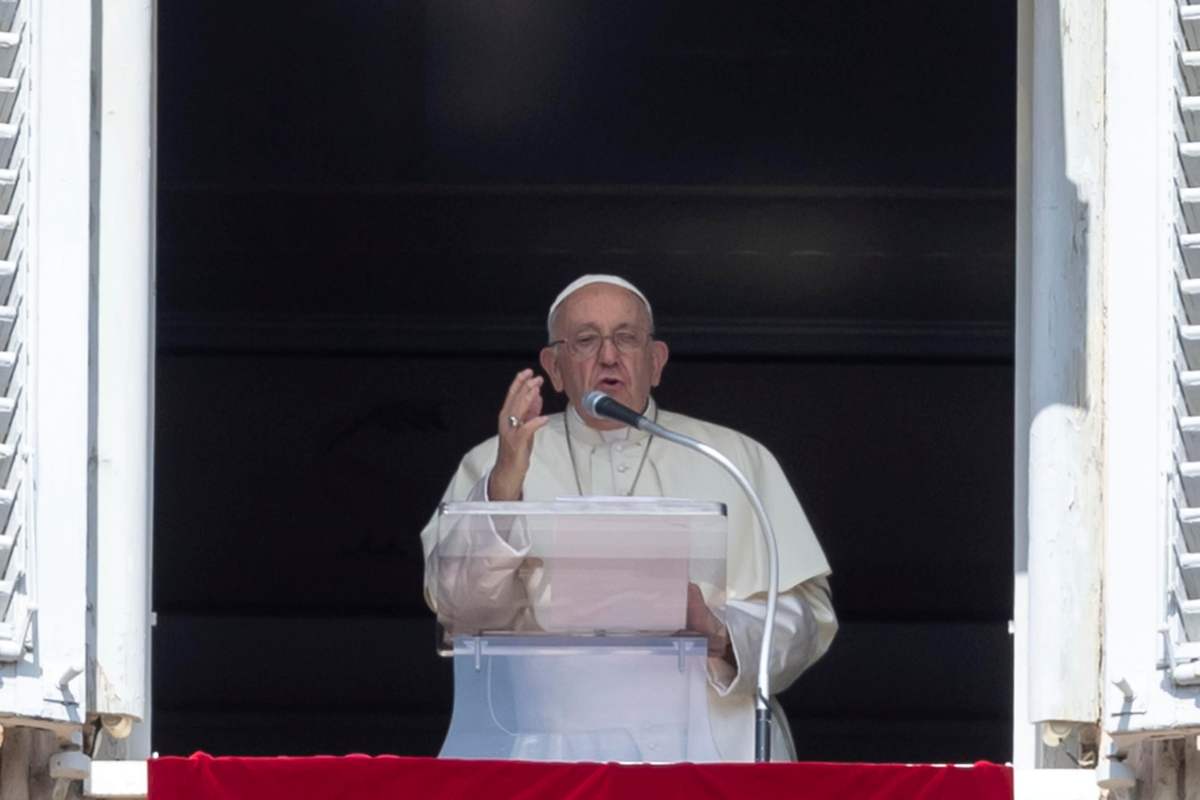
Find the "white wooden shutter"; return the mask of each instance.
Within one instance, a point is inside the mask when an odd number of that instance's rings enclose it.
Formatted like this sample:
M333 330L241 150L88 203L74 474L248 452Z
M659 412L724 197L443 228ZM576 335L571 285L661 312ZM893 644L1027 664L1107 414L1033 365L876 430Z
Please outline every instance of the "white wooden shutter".
M1174 443L1176 472L1171 484L1172 511L1169 538L1171 545L1167 568L1168 592L1167 644L1172 674L1182 682L1189 682L1187 664L1200 661L1200 5L1180 5L1179 26L1174 38L1178 64L1174 79L1179 112L1174 123L1179 156L1175 176L1179 204L1173 209L1178 244L1173 265L1178 292L1174 294L1176 390L1173 399L1178 433Z
M27 340L28 324L27 211L30 181L28 172L29 110L27 78L29 60L27 3L0 2L0 388L0 584L0 661L20 660L26 648L33 608L28 585L30 546L28 496L32 490L26 447L29 371Z

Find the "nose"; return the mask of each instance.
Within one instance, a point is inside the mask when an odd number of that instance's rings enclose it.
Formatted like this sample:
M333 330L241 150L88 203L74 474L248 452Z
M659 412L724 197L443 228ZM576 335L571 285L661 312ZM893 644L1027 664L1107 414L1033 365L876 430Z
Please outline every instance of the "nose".
M602 338L598 357L601 364L610 365L617 363L619 351L612 336L606 336Z

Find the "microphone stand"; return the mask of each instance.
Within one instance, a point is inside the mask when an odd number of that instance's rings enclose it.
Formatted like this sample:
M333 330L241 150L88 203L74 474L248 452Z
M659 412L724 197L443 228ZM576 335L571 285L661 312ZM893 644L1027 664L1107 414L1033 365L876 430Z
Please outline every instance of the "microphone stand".
M768 563L768 582L765 627L760 652L755 699L755 762L766 762L770 760L771 709L769 703L769 661L775 621L779 578L777 538L759 497L743 473L726 457L716 449L691 437L669 430L639 415L635 427L659 437L701 453L724 467L734 478L751 502L766 540Z

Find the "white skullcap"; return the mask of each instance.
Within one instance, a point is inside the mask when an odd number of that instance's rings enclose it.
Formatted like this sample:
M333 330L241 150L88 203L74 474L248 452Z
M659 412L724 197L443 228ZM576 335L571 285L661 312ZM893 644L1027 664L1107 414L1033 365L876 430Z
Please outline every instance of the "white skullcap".
M593 284L609 284L628 290L639 298L645 307L652 326L653 324L653 314L649 300L638 288L628 281L618 276L602 274L588 274L580 277L573 281L561 291L552 303L549 309L547 319L547 328L549 335L554 336L551 327L555 313L568 297L580 289Z

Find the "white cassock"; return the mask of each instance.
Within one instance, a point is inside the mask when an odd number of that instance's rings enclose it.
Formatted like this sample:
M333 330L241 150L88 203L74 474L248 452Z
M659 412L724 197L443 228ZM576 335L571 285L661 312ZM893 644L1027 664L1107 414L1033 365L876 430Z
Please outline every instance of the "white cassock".
M728 528L726 575L727 599L722 616L729 631L737 668L720 658L709 658L709 712L717 752L727 761L753 761L754 695L765 615L767 576L765 545L752 507L740 488L723 468L700 454L630 428L603 432L587 426L571 406L565 414L555 414L535 438L530 467L523 486L523 501L548 501L578 494L608 496L663 496L722 502L727 506ZM828 581L829 566L799 501L773 455L759 443L730 429L657 408L652 399L645 414L666 428L701 440L727 456L747 477L759 495L779 539L780 589L769 670L772 691L781 692L826 651L837 629ZM466 453L442 501L485 501L487 480L497 455L498 438L494 436ZM773 761L796 759L785 715L773 697ZM426 598L432 608L437 591L431 585L430 557L439 537L436 513L422 532L426 565ZM506 606L505 587L496 586L496 607ZM571 451L566 440L569 423Z

